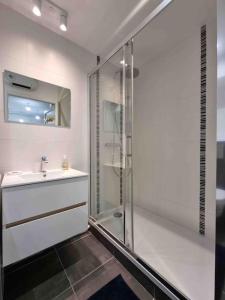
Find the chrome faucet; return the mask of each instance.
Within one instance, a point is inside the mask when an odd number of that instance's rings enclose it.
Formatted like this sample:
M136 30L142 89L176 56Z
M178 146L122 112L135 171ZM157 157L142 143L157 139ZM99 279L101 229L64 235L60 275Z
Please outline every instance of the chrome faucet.
M48 160L47 156L42 156L41 159L41 166L40 170L43 174L44 177L46 177L47 169L46 168L48 161Z

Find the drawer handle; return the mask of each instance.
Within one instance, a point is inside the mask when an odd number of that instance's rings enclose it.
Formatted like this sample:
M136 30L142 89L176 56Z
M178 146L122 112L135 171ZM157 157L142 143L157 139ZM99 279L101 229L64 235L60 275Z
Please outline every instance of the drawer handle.
M6 224L5 227L7 229L13 227L30 222L36 220L40 219L57 214L76 208L87 205L86 204L86 202L82 202L77 204L76 204L66 207L55 210L45 213L44 213L34 216L21 220L14 222Z

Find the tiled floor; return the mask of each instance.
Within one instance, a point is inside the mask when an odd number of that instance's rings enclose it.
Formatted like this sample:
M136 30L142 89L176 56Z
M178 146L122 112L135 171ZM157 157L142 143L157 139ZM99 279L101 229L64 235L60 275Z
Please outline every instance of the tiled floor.
M85 300L118 275L121 274L125 281L141 300L152 300L153 298L145 289L113 256L91 233L87 232L85 234L53 248L43 255L24 265L18 267L7 272L5 276L5 300L19 299L20 300L47 300L51 299L62 300Z

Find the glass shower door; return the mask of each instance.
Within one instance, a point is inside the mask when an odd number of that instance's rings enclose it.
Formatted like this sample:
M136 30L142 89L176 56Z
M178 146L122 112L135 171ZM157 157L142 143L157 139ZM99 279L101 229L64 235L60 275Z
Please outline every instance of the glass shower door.
M128 93L131 89L131 84L127 85L127 80L128 68L131 82L131 68L131 46L128 44L122 48L115 54L94 73L90 77L90 103L91 145L91 201L90 216L97 224L109 232L122 242L130 246L130 227L129 225L131 220L130 213L131 185L131 176L132 172L131 165L131 133L129 133L131 127L130 118L130 112L128 108Z

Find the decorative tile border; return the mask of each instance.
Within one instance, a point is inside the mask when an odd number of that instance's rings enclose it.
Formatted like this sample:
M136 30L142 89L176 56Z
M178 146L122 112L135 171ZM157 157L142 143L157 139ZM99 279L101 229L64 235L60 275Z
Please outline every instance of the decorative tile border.
M120 205L124 204L123 203L123 129L124 131L123 124L123 100L122 102L123 96L123 75L121 71L120 73Z
M96 210L97 214L101 213L100 212L100 71L98 71L100 70L96 71ZM97 64L101 63L100 62L100 57L97 57Z
M207 92L207 36L206 25L201 27L201 88L200 111L200 208L199 231L200 234L205 235L205 197L206 175L206 114Z

